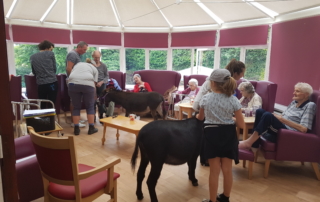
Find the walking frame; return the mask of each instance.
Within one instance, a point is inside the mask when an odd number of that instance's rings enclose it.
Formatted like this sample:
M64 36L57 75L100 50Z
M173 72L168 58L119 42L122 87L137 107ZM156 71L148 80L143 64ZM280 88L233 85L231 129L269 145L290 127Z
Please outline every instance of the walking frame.
M13 101L11 102L13 109L13 113L15 117L15 131L18 137L22 136L27 134L27 129L26 124L22 121L24 121L23 114L24 110L28 110L33 106L37 108L37 109L41 109L41 107L40 107L42 102L47 102L51 104L54 109L55 109L55 106L53 102L49 100L41 99L23 99L23 102L17 102ZM37 133L42 134L54 132L58 132L58 137L63 135L64 134L60 132L64 129L55 121L55 130L37 132ZM20 108L19 113L17 107L19 104ZM18 112L20 115L20 120L18 120ZM20 130L19 131L19 127L20 125Z

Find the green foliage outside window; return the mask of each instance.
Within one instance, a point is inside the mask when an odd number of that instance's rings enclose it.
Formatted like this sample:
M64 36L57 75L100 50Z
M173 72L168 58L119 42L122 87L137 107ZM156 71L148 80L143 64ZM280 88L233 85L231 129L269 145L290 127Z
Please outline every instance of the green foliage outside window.
M191 49L173 49L172 51L173 65L172 69L175 71L179 71L185 69L190 68L191 64Z
M211 68L213 69L214 63L214 50L209 50L205 51L201 51L202 53L202 57L200 61L200 66L202 66L206 67Z
M149 59L150 69L161 70L166 70L167 68L167 51L163 50L150 50L149 57Z
M143 49L126 49L126 83L129 84L133 84L133 72L139 70L144 70L145 68L145 50Z
M225 67L230 61L230 60L234 58L238 60L240 59L240 48L221 48L220 57L220 69L226 68Z
M266 59L267 53L267 49L250 49L246 50L246 60L245 58L246 71L244 77L245 79L252 80L262 80L264 79L265 71Z
M120 50L118 49L102 49L101 52L102 56L101 57L101 61L108 66L108 70L113 71L120 71Z
M37 45L19 44L21 45L14 45L15 62L16 70L16 75L20 75L22 79L22 87L25 87L24 75L29 74L33 71L31 70L30 57L35 53L39 52ZM61 73L65 73L65 63L67 51L67 48L59 47L55 47L53 50L54 54L55 53L57 69L57 74Z

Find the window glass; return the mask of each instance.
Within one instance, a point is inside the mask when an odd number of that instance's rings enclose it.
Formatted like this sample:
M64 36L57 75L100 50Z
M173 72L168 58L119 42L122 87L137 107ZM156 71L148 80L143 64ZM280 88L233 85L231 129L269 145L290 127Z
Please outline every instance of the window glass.
M172 52L173 63L173 67L172 67L174 71L178 71L190 68L191 64L191 49L173 49Z
M206 67L212 69L213 69L214 63L214 50L208 50L206 51L201 51L200 60L199 59L200 65L201 66Z
M264 80L266 61L267 53L267 49L247 49L246 52L246 56L245 61L246 69L245 73L244 78L250 80Z
M159 70L166 70L167 68L167 51L165 50L150 50L149 55L149 67L150 69Z
M93 51L97 50L97 48L95 47L91 47L89 46L86 52L85 54L84 52L84 54L80 56L81 60L81 62L85 62L87 58L88 58L92 59L92 55Z
M108 70L116 71L120 71L120 50L118 49L102 49L101 52L102 56L101 57L101 61L108 66Z
M55 47L53 50L54 54L55 54L57 70L56 74L62 73L65 74L66 72L66 64L67 48L65 47Z
M225 68L225 66L229 63L231 59L236 58L234 59L240 60L240 48L221 48L220 57L220 67L221 69Z
M32 73L30 61L30 56L34 54L35 53L39 52L37 45L19 44L14 44L14 55L15 59L16 75L20 75L21 77L22 83L22 87L25 87L24 75Z
M145 68L145 50L143 49L126 49L126 84L134 84L133 77L133 72L139 70L144 70Z

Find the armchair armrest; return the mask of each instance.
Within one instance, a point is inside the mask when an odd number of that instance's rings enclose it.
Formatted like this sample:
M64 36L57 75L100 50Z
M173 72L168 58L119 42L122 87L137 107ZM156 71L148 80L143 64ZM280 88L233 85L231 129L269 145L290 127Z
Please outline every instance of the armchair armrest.
M304 133L296 131L285 129L280 129L278 133L277 151L276 160L300 161L311 162L318 162L318 155L320 151L320 137L314 134L308 133Z
M14 142L15 142L15 148L16 160L21 159L26 157L31 156L35 154L35 150L34 149L33 144L29 135L28 135L17 138L16 138Z
M85 179L91 176L107 169L111 168L115 165L121 162L122 161L118 158L114 157L110 157L107 162L93 169L83 172L79 173L79 180Z

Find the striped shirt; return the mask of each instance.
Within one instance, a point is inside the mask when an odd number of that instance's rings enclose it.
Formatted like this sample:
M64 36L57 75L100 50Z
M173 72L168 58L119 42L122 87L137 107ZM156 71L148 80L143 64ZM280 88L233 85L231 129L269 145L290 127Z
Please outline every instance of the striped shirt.
M296 101L292 101L287 108L282 114L283 118L301 125L309 129L310 130L312 129L312 125L316 110L316 104L313 102L307 101L303 103L298 107L296 107L297 102ZM291 130L297 131L298 130L286 125L287 128Z
M56 74L56 62L54 53L51 51L41 51L39 52L34 54L30 57L31 69L32 67L32 72L36 77L36 83L39 85L47 84L56 82L57 81Z

